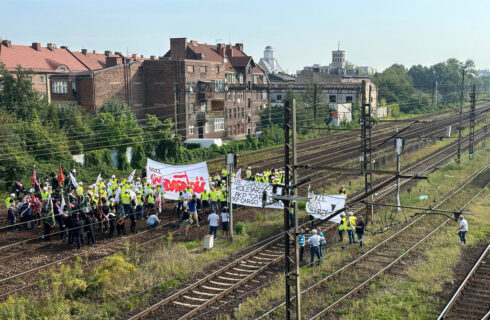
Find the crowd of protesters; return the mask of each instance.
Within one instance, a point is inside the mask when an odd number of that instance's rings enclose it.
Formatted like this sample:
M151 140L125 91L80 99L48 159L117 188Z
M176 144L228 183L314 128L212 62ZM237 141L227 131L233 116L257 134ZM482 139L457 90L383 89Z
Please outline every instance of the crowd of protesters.
M201 222L210 222L210 233L216 236L219 222L221 221L223 237L227 237L229 229L229 215L226 207L228 198L227 182L228 171L224 169L210 176L210 189L196 195L190 187L179 192L178 200L164 207L164 198L165 192L160 185L147 184L145 170L141 177L118 178L114 175L109 179L101 179L100 175L94 184L86 186L77 177L75 168L65 177L60 168L60 174L53 173L48 177L38 182L33 172L32 187L26 190L21 180L15 182L12 187L12 193L5 199L8 215L8 221L11 231L43 228L43 241L49 241L58 238L80 248L84 245L96 245L95 231L108 238L137 232L137 220L146 219L146 224L152 228L159 226L165 210L180 234L187 235L191 226L199 227ZM283 183L284 172L274 169L253 174L250 166L240 178L260 182ZM129 223L129 231L125 225ZM235 178L235 172L230 175Z

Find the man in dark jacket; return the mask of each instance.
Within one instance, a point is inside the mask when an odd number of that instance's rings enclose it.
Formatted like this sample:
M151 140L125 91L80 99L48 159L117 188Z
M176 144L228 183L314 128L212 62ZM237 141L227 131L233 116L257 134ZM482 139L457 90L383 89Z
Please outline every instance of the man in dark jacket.
M82 244L83 244L83 230L84 224L83 220L80 219L80 215L78 214L74 214L73 216L74 220L73 227L73 233L72 231L74 241L77 245L77 248L80 249Z

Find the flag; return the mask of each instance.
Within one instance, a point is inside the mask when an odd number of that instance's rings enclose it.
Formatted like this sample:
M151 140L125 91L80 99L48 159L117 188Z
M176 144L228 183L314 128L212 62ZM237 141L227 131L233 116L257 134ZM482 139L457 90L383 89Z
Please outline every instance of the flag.
M101 173L99 173L96 180L95 184L98 184L101 180L102 182Z
M70 173L70 177L72 185L76 188L78 188L79 185L78 184L75 178L72 174L73 173Z
M53 205L52 201L49 201L49 206L46 211L47 211L46 216L45 214L44 220L47 223L52 227L54 227L55 223L55 217L54 212Z
M158 212L161 213L162 209L162 201L161 192L159 192L158 195Z
M62 169L61 163L60 162L59 167L58 182L60 186L63 186L64 179L65 179Z
M62 196L62 200L60 205L60 209L58 210L60 210L59 215L60 213L63 217L64 216L63 212L64 208L66 205L66 203L63 194Z
M127 182L132 182L136 171L136 170L135 168L129 176L127 180Z
M31 183L36 186L39 186L39 183L37 182L36 171L34 168L31 176Z
M237 179L241 179L241 167L236 173L236 177Z

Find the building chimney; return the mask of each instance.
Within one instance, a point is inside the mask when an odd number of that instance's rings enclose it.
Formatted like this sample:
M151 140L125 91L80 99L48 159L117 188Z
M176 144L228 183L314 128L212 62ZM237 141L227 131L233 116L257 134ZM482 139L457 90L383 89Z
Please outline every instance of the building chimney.
M144 58L144 55L140 55L140 58Z
M217 50L218 54L224 57L225 53L225 45L222 43L218 43L217 46Z
M57 48L56 44L52 43L47 43L47 45L48 49L53 50Z
M121 56L123 55L119 52L116 52L113 54Z
M236 43L235 46L235 48L241 51L243 51L243 43Z
M231 57L233 57L233 50L231 45L226 45L226 56Z
M7 47L11 47L12 45L11 46L11 41L9 40L3 40L2 43L4 45Z
M87 55L87 51L89 51L87 49L83 49L81 50L82 54Z
M105 68L110 67L122 64L122 57L114 57L106 56L106 64Z
M132 57L134 59L138 58L137 57L137 54L132 54L131 58Z
M170 41L170 55L172 59L186 59L187 42L186 38L171 38Z
M95 54L96 54L96 50L92 50L92 53Z
M40 51L41 49L41 44L38 42L33 42L32 44L32 48L37 51Z
M151 57L150 55L150 60L156 60L156 56L152 55Z
M108 57L113 53L110 51L106 51L103 53L107 56L105 57Z
M68 49L68 46L62 46L59 48L64 49Z
M190 40L190 43L193 45L197 45L198 43L198 41L196 40Z

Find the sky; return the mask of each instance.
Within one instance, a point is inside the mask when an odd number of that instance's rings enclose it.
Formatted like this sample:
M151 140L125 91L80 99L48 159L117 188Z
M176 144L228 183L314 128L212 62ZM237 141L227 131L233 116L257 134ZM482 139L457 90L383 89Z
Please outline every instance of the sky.
M268 45L273 46L278 63L291 74L311 64L328 65L331 61L331 51L336 49L339 41L348 61L357 65L376 67L380 71L394 63L401 63L408 67L415 64L431 65L453 57L460 60L473 59L479 69L490 68L490 0L317 0L292 1L288 0L248 0L244 1L220 0L145 0L132 1L92 0L2 0L0 26L0 37L13 43L29 45L33 42L40 42L44 46L49 42L67 46L73 50L87 49L102 52L106 50L140 54L162 56L169 50L170 37L184 37L203 43L229 42L233 44L240 42L244 44L244 51L258 62L263 55L264 48Z

